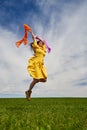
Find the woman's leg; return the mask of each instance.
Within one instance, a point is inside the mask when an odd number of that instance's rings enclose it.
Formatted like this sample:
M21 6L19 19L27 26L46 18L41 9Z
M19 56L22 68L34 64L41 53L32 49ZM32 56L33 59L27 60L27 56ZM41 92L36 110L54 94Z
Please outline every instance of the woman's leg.
M31 91L33 88L35 84L39 82L39 79L32 79L34 80L30 83L29 90L27 91L25 91L26 97L29 102L30 98L32 91Z
M31 97L32 90L36 83L41 82L46 82L48 80L45 78L41 79L32 79L34 80L30 83L29 90L25 92L27 100L29 101L30 99L30 95Z
M46 82L48 80L45 78L43 78L38 81L40 82Z
M34 80L30 83L29 90L27 91L31 91L33 88L35 84L39 82L39 79L32 79Z

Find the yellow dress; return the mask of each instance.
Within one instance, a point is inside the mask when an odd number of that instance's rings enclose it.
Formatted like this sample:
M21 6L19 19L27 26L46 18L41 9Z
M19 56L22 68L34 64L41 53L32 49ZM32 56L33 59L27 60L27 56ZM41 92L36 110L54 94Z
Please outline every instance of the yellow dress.
M46 47L44 44L43 47L41 47L38 45L36 40L35 40L32 46L34 50L34 56L29 59L28 62L28 67L27 68L30 75L32 77L36 79L40 79L47 78L47 74L46 69L44 65L44 59L46 52Z

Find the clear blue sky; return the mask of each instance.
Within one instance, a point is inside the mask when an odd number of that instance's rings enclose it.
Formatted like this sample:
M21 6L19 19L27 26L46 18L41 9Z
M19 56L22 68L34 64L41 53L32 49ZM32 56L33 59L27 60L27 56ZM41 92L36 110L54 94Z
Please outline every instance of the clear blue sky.
M48 75L48 80L46 84L41 83L37 84L33 90L32 98L33 97L87 97L87 19L86 15L87 11L87 0L52 0L54 1L46 0L4 0L0 2L0 58L0 97L25 97L24 93L28 88L29 84L32 79L29 75L27 71L27 63L28 59L33 55L28 45L27 46L21 45L19 49L15 47L15 42L21 38L22 38L24 31L23 26L24 22L32 27L35 34L41 36L42 38L47 40L52 49L51 53L46 55L45 61L45 65L47 69ZM29 36L29 42L31 41L30 34Z

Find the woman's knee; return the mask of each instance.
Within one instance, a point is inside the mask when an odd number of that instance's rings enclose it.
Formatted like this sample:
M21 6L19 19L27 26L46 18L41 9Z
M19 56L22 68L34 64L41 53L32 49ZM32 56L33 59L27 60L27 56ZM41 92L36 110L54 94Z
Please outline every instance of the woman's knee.
M39 79L34 79L34 82L37 83L39 82Z
M46 82L48 80L46 79L40 79L40 82Z

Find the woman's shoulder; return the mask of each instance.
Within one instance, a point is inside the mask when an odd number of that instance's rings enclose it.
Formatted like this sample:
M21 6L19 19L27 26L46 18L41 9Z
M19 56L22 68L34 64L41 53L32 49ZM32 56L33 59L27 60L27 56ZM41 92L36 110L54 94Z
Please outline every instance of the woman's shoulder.
M36 38L32 44L33 49L34 48L38 48L39 47L37 43Z

